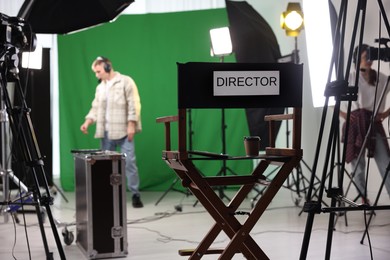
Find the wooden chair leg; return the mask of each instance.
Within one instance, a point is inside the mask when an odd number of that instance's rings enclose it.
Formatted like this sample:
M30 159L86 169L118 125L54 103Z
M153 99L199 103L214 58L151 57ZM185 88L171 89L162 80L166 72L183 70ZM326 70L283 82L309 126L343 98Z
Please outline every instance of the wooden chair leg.
M235 254L236 248L245 242L245 240L249 238L249 233L252 229L271 202L296 164L296 160L292 160L281 167L274 179L266 190L263 195L252 210L250 215L241 228L237 233L238 235L234 236L224 251L221 255L221 259L230 259ZM263 257L258 259L264 259Z
M199 200L209 213L216 221L216 223L202 241L198 247L193 253L190 259L197 259L203 255L208 253L208 249L218 235L223 230L227 234L230 239L234 238L242 227L238 220L235 218L234 213L252 189L255 184L251 184L243 185L242 187L237 193L228 206L226 206L202 177L198 174L194 173L196 170L194 166L190 164L184 166L188 169L187 176L199 187L203 188L201 189L190 187L191 191ZM251 259L269 259L253 239L249 235L245 235L245 240L239 245L232 249L233 255L238 252L241 251L246 258ZM269 163L263 160L252 174L256 176L262 174L269 164Z

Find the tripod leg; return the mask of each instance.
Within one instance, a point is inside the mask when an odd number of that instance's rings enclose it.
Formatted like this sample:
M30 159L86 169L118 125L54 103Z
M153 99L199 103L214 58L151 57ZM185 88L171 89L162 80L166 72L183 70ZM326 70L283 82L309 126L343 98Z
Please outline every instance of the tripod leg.
M45 252L46 252L46 256L48 260L51 259L53 259L53 253L49 251L46 234L45 233L43 224L43 220L39 205L38 206L38 202L35 206L38 222L41 233L42 238ZM33 194L35 202L39 201L38 200L38 197L34 191Z
M329 218L328 227L328 233L327 237L326 250L325 259L330 259L330 255L331 251L333 234L334 229L335 217L335 212L331 211L333 212L328 213L330 214ZM333 197L332 196L331 203L331 207L335 207L336 205L336 199Z
M257 193L251 200L251 207L253 208L255 204L258 199L259 196L263 195L263 193L265 189L265 188L260 189L259 190L258 185L255 185L252 189L256 191Z
M48 217L52 230L57 246L61 259L61 260L65 260L66 259L65 254L61 245L61 243L58 232L56 228L56 224L53 217L51 210L49 205L45 205L46 212L48 216Z
M264 191L267 187L268 186L262 187L264 188L259 189L258 185L256 185L252 188L258 193L251 199L251 203L252 209L254 205L258 199L259 196L263 195ZM265 175L266 179L270 178L271 175L279 169L279 166L277 167L267 174Z
M168 192L172 190L175 184L178 182L179 178L180 177L176 177L175 179L170 186L162 195L157 201L155 204L156 207L160 201L166 196Z
M302 244L300 255L300 260L306 260L307 256L308 249L311 235L311 231L313 226L315 213L315 208L316 208L320 207L320 203L317 202L316 205L314 205L312 206L316 207L309 211L306 223L305 231Z
M387 179L390 168L390 160L389 163L386 169L386 172L384 176L376 198L373 206L377 206L378 201L384 185L386 180ZM361 240L360 243L363 244L364 239L368 231L368 228L371 222L372 217L374 214L373 210L372 212L371 210L370 216L368 221L364 232Z
M232 200L224 193L225 187L223 186L217 186L216 189L218 190L219 198L222 199L226 198L228 201ZM227 166L226 167L226 162L224 159L222 162L222 166L220 170L216 175L217 176L226 176Z
M296 181L295 186L296 184L296 190L297 190L296 192L298 196L298 198L296 202L295 200L295 204L298 205L301 197L300 192L301 192L300 187L300 177L302 173L302 171L299 165L296 169Z

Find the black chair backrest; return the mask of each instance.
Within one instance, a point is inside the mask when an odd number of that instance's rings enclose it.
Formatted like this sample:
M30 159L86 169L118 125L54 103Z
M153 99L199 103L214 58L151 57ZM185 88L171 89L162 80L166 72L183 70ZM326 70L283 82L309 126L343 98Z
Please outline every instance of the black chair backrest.
M281 63L218 63L196 62L191 62L187 63L178 63L178 105L179 109L186 108L253 108L276 107L302 107L302 88L303 68L303 64Z

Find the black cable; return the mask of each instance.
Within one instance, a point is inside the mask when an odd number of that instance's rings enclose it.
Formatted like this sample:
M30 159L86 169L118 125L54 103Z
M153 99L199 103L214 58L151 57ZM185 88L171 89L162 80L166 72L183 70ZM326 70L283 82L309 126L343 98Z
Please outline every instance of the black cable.
M23 197L22 195L20 185L19 187L19 191L21 203L21 206L23 214L22 213L24 224L24 229L25 233L26 241L29 257L30 260L31 260L31 248L29 240L27 228L27 224L26 217L24 209Z
M12 255L15 260L16 260L15 254L14 250L15 251L16 244L17 238L16 240L17 234L16 229L16 225L15 221L14 216L15 215L11 214L11 217L13 221L14 233L14 240L12 248Z

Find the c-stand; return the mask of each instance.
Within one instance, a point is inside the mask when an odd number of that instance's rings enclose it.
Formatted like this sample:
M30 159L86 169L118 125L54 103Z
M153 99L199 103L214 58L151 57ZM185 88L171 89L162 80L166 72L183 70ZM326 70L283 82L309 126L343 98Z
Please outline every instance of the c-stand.
M61 259L66 259L57 230L55 224L50 207L53 203L53 199L50 195L50 192L44 169L44 164L37 141L30 115L30 109L27 107L19 79L18 72L18 56L19 50L8 42L4 44L4 50L0 49L0 86L2 90L4 103L9 119L9 125L11 129L14 144L12 153L17 162L27 167L20 167L25 170L24 174L31 174L33 181L33 186L31 191L32 197L32 202L26 202L23 196L15 202L10 201L2 203L2 205L12 206L13 205L30 205L34 206L37 214L38 221L47 259L53 259L53 253L49 251L41 213L40 212L40 206L44 207L49 220ZM8 81L15 82L14 104L12 104L8 90L6 86ZM45 190L45 195L42 195L38 187L43 186ZM39 183L38 177L43 181ZM30 169L27 172L26 168Z
M339 176L334 179L333 170L327 175L329 165L334 165L336 152L336 145L338 140L340 108L341 101L348 101L348 105L344 133L344 139L348 140L349 129L350 125L352 101L356 101L358 92L359 70L361 55L357 55L357 65L355 81L353 86L349 87L348 82L356 36L358 31L358 23L360 22L360 32L358 44L359 48L357 52L359 54L363 39L366 10L366 0L359 0L357 5L350 46L349 45L348 59L345 74L343 73L342 58L343 53L345 32L346 28L347 6L348 0L342 0L335 32L333 55L328 75L328 79L325 91L325 103L322 116L314 162L312 169L313 171L304 210L308 214L304 236L301 250L300 259L306 259L315 214L325 213L329 213L328 233L326 247L325 259L330 259L330 256L334 226L335 212L340 211L359 211L379 209L383 210L390 209L390 206L370 206L366 204L357 204L343 196L343 188L344 172L346 159L347 141L343 148L341 164L341 168L338 172ZM312 201L311 196L319 158L324 131L329 99L331 97L335 97L334 111L329 131L329 135L324 158L324 165L321 177L321 185L319 190L318 201ZM326 208L322 208L322 200L325 189L325 184L328 178L327 197L331 199L331 206ZM390 32L390 27L382 2L378 0L380 10L385 22L388 33ZM352 207L336 207L336 201L343 201ZM334 66L336 70L337 81L330 82Z

